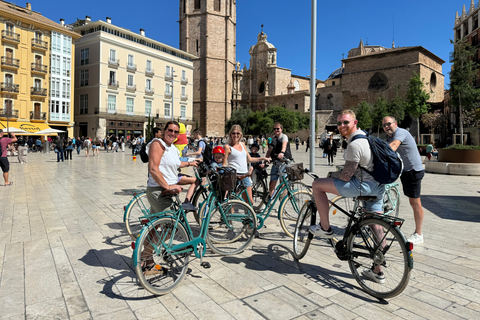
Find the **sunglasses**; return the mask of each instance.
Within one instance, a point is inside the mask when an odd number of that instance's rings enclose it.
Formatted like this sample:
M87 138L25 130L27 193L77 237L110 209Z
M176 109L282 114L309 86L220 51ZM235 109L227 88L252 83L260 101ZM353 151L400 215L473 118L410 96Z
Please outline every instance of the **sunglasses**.
M343 123L343 125L347 125L351 122L349 121L339 121L338 123L337 121L337 126L341 126Z
M273 130L278 131L276 130L281 130L281 128L273 128Z
M174 131L176 130L170 129L168 127L167 131L171 133L178 134L179 134L179 131Z
M392 125L394 123L389 122L388 123L384 123L383 126L384 127L388 127Z
M236 132L232 132L231 135L239 135L242 133Z

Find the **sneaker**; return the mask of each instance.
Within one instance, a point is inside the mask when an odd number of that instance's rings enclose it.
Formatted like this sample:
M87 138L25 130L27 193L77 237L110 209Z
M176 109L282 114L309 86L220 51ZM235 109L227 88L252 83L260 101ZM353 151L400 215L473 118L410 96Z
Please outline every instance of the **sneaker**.
M381 284L385 283L385 277L383 273L384 272L377 273L379 274L374 273L372 269L364 269L366 270L362 271L362 275L367 279Z
M423 234L421 235L420 235L415 232L408 238L408 242L410 242L414 244L420 244L424 242L423 238Z
M319 225L313 225L309 227L309 232L315 235L323 238L332 238L334 233L331 227L326 231Z
M197 207L196 207L188 201L189 202L184 202L182 205L183 209L187 211L196 211L197 209Z

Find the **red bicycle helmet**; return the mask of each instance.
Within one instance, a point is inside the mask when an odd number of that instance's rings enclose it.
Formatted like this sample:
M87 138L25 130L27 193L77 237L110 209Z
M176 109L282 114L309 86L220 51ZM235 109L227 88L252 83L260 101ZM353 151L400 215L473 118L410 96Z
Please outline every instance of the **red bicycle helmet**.
M213 150L214 151L211 153L215 154L224 154L225 156L225 151L223 147L221 146L216 146Z

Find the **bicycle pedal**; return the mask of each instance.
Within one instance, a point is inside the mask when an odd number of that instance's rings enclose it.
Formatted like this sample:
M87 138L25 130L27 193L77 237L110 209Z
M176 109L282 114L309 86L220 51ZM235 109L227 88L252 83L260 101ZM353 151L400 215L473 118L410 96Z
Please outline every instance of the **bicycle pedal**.
M211 264L208 262L203 262L200 264L203 268L207 269L211 267Z

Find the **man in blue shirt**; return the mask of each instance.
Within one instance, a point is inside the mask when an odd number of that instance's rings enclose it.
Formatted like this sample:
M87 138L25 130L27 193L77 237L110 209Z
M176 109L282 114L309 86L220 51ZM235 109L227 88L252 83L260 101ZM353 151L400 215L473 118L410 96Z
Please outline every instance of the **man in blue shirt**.
M387 141L395 152L396 150L403 160L404 168L401 177L404 193L409 199L410 204L413 208L415 223L415 231L408 240L415 244L424 243L423 239L422 228L424 213L420 198L421 188L421 182L425 173L417 146L413 137L406 129L398 128L398 124L395 118L391 116L388 116L383 119L383 128L387 135Z

